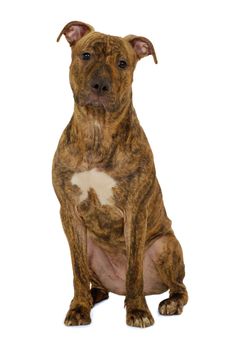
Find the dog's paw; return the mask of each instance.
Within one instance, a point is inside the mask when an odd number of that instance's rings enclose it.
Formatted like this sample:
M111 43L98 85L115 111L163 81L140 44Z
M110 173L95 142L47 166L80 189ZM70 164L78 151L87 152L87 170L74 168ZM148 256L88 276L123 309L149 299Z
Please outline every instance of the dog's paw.
M98 303L109 298L109 296L108 292L106 292L98 288L92 288L91 291L91 293L93 301L93 305L97 304Z
M179 315L182 313L183 309L183 303L178 299L169 298L159 303L159 313L162 315Z
M83 306L78 306L75 308L73 308L69 310L64 321L65 325L70 326L87 325L91 323L90 312L91 311L87 308Z
M148 327L154 324L154 320L149 310L133 309L127 312L126 322L128 326L139 327L143 328Z

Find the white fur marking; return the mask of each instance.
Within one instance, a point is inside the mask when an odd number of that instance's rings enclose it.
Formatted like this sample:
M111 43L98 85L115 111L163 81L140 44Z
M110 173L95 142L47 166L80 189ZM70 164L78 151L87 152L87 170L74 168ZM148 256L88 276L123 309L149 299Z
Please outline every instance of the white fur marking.
M94 126L95 126L100 129L101 129L100 123L99 122L95 120L94 122Z
M80 202L86 199L88 195L88 191L91 187L94 189L98 197L100 202L102 205L107 204L112 204L111 201L113 193L112 192L112 187L116 186L116 181L110 176L104 172L99 171L95 168L88 171L78 173L74 173L71 179L71 184L79 187L82 192L80 196Z

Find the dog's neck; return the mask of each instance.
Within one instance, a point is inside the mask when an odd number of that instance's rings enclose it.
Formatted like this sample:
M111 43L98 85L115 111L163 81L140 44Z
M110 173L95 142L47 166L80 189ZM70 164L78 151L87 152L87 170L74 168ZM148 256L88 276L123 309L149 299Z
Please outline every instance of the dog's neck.
M74 109L74 113L68 128L68 132L69 136L67 135L70 143L78 145L75 148L79 149L79 153L82 160L82 164L86 164L90 168L94 167L98 164L105 164L104 166L108 166L108 159L113 159L113 155L119 147L124 147L135 124L133 121L136 117L131 100L130 103L117 112L103 112L103 110L97 110L93 108L83 107L76 104Z
M130 134L137 130L138 122L131 100L128 105L123 106L122 109L116 112L104 112L100 110L98 111L91 108L79 106L75 103L74 113L72 118L66 129L64 143L66 148L68 144L74 150L79 150L80 162L90 168L97 166L97 164L104 164L103 166L108 166L108 159L113 159L113 156L119 147L124 149Z
M108 142L112 143L112 139L118 137L120 132L123 137L123 130L128 128L129 124L131 120L134 109L131 101L126 105L125 105L120 109L116 111L112 112L105 111L104 108L100 108L85 106L80 106L75 103L73 117L71 121L71 137L74 141L81 140L82 143L93 144L97 142L104 144L107 146ZM100 140L96 140L97 137Z

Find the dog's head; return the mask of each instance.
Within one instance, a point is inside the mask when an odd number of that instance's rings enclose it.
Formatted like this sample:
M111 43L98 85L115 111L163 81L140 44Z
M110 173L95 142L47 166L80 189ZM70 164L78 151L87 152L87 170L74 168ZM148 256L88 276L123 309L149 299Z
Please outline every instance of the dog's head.
M58 37L57 42L63 34L64 34L72 49L72 60L70 68L70 81L74 96L75 102L82 106L86 106L103 109L108 112L115 112L124 106L126 102L131 98L131 87L133 76L133 71L138 60L148 55L152 55L156 64L157 61L153 45L147 38L130 35L124 38L102 34L94 31L93 27L87 24L80 22L74 21L67 24L63 29Z

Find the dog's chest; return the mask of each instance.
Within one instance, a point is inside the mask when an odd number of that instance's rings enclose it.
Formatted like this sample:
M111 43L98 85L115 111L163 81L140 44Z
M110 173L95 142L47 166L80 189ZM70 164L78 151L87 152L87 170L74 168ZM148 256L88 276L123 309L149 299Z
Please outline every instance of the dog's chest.
M78 199L80 203L87 199L90 189L94 190L97 197L101 205L113 205L113 188L117 186L116 181L109 175L103 171L99 171L98 169L94 168L93 169L80 172L76 172L72 175L71 180L71 184L78 187L81 192Z
M115 194L115 190L117 189L118 185L117 181L107 173L96 168L92 169L73 173L70 181L74 189L79 189L75 191L76 195L75 201L78 205L80 214L84 221L86 228L100 241L107 240L109 244L122 244L124 240L123 229L123 212L118 207L116 203L117 200Z

